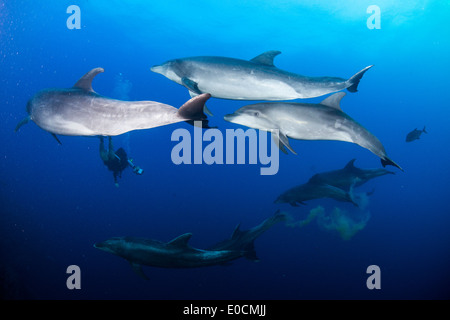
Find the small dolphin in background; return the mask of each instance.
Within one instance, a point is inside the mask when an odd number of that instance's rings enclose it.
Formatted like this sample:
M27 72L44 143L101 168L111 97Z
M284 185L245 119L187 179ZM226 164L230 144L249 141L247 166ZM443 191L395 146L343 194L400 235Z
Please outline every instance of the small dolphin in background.
M352 194L342 189L328 184L322 183L307 182L307 183L289 189L281 194L274 202L278 204L283 203L289 203L291 206L298 207L298 203L299 204L305 205L305 201L324 198L331 198L343 202L349 202L358 207L358 204L354 200Z
M210 93L212 97L225 99L242 100L286 100L310 98L316 97L346 89L351 92L356 92L359 83L364 73L373 66L366 67L348 79L333 77L311 77L300 75L282 70L274 67L273 59L282 52L273 50L265 52L250 60L250 61L226 57L208 56L191 57L171 60L159 65L152 66L151 71L158 73L177 83L186 87L192 96L203 93Z
M103 251L108 252L121 257L129 261L133 269L137 274L145 279L148 279L142 269L142 265L167 268L192 268L226 264L233 260L243 257L252 260L258 260L254 248L254 240L269 228L276 223L282 221L286 218L285 214L277 212L274 216L267 219L258 226L246 231L240 231L238 226L233 233L232 238L219 243L208 250L204 250L191 247L188 242L192 235L191 233L184 234L166 243L154 240L130 237L115 237L99 243L94 244L94 247Z
M412 131L407 134L406 138L406 142L411 142L415 140L420 139L420 137L422 133L426 133L427 135L426 127L424 126L423 130L419 130L416 128Z
M125 101L108 98L100 95L92 90L92 80L98 74L104 72L104 68L95 68L84 75L71 89L49 89L40 91L27 102L27 111L29 115L17 125L15 132L23 125L32 120L41 128L51 133L58 140L55 135L80 136L115 136L134 130L152 128L184 121L205 120L206 116L203 112L203 107L206 101L210 98L210 94L204 94L191 99L178 109L166 104L150 101Z
M378 138L349 116L343 112L340 106L341 99L345 96L345 92L338 92L328 97L318 104L275 102L258 103L244 106L232 114L225 115L224 120L231 122L253 128L272 132L272 136L277 144L284 153L288 153L284 147L296 154L289 144L288 137L300 140L330 140L351 142L369 150L380 158L383 166L392 165L402 170L402 168L388 157L384 148Z
M387 170L383 168L369 169L361 169L354 166L355 159L351 159L343 169L336 170L324 172L316 174L310 178L309 182L313 183L317 183L328 184L341 189L348 191L353 187L358 187L364 184L370 180L374 178L382 176L388 174L396 174L393 172Z

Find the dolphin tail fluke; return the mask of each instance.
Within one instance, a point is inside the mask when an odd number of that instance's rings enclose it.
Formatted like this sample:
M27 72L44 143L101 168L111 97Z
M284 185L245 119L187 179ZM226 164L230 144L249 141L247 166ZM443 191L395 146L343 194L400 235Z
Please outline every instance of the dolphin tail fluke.
M15 130L13 131L17 132L22 126L26 124L31 120L30 117L31 116L28 116L26 117L19 122L15 128Z
M356 92L358 91L357 88L361 79L366 71L372 67L374 66L372 65L369 66L363 69L354 75L349 79L347 81L348 86L347 89L350 92Z
M288 219L288 214L280 211L281 210L277 210L274 215L268 218L263 222L263 226L264 230L266 230L273 226L275 224Z
M212 96L206 93L205 94L201 94L194 97L189 100L178 109L178 115L186 121L191 124L195 121L202 121L202 128L209 128L208 123L207 117L204 112L205 102Z
M402 171L404 171L399 165L389 158L387 157L383 158L385 159L381 159L381 163L383 167L386 167L387 165L391 165L396 167L400 169Z
M289 149L293 154L297 155L297 154L292 148L289 143L287 136L280 131L278 130L273 130L272 132L272 136L275 143L278 147L283 153L288 154L285 148L285 147Z

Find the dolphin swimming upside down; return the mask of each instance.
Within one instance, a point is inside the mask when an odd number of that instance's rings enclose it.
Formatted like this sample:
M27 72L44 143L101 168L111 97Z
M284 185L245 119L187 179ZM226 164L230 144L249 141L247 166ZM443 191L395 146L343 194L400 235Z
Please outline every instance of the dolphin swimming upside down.
M207 121L203 109L205 102L210 98L210 94L203 94L191 99L178 109L169 105L152 101L125 101L108 98L100 95L92 89L92 81L97 74L104 72L104 68L95 68L84 75L72 88L64 89L49 89L43 90L34 95L28 102L27 107L28 116L17 125L15 131L30 120L34 121L41 128L49 132L56 138L56 135L79 136L94 136L98 135L109 136L116 136L134 130L152 128L184 121L190 122L196 120Z

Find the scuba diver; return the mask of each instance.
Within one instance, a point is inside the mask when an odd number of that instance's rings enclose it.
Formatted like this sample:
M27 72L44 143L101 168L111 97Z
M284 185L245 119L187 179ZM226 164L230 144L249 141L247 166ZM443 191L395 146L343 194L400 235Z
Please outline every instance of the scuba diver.
M128 159L128 157L124 149L120 148L114 152L114 149L111 137L108 137L109 143L108 150L105 149L104 142L104 138L102 135L100 138L100 156L102 160L109 170L113 172L115 186L119 188L118 179L119 176L121 179L121 174L123 170L130 166L135 174L142 175L144 170L134 164L132 159Z

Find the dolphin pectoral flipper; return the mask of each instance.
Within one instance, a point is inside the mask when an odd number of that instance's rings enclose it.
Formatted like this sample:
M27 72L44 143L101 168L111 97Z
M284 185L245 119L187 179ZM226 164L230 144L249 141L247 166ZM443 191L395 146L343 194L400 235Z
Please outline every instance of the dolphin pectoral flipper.
M50 134L55 138L59 145L63 145L62 144L58 137L53 133Z
M347 81L348 85L349 84L351 85L346 89L350 92L356 92L358 91L357 88L360 81L366 71L372 67L374 66L372 65L369 66L363 69L354 75L349 79Z
M14 131L17 132L22 126L26 124L31 120L30 117L31 116L27 116L18 123Z
M202 94L203 93L199 90L198 85L196 82L186 77L183 77L181 80L183 85L190 91L195 93L199 95L200 94Z
M287 147L293 154L297 155L297 154L292 148L289 144L289 140L288 140L287 136L280 131L279 130L275 131L276 130L272 131L272 136L276 144L283 153L288 154L285 148L283 147Z
M254 241L249 242L244 248L244 257L249 260L256 262L257 262L260 260L257 256L254 245Z
M130 264L134 272L141 277L146 280L150 280L149 279L145 274L142 269L142 266L140 264L136 263L130 261Z

